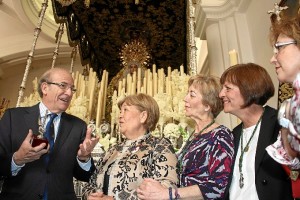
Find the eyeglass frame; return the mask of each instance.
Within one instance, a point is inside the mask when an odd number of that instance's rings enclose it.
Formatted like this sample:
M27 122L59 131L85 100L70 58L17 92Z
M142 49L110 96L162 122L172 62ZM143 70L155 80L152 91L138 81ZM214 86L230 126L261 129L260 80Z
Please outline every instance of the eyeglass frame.
M46 81L47 84L50 84L58 86L59 88L66 91L66 90L71 89L72 93L74 93L78 90L74 88L74 86L64 82L59 83L55 82Z
M293 40L295 41L282 42L278 42L274 44L273 48L273 52L274 54L278 54L281 48L291 44L297 44L297 41Z

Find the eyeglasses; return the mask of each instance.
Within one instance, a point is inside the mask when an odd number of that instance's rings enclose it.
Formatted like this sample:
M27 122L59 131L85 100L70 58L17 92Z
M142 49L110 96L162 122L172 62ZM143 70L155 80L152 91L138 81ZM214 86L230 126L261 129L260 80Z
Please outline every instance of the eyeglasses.
M273 50L274 54L278 54L280 50L281 49L283 49L281 48L291 44L297 44L297 42L295 41L289 41L287 42L279 42L274 44L274 46Z
M45 82L48 84L52 84L57 86L61 89L66 91L67 90L70 88L73 94L74 93L77 91L74 87L74 86L63 82L61 83L49 82Z

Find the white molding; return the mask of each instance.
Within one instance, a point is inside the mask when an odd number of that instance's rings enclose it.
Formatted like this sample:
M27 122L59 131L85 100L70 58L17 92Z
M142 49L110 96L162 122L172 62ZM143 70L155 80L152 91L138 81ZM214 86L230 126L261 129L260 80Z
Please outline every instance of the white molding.
M60 25L56 23L53 14L53 9L51 0L46 1L48 5L47 7L45 16L43 21L41 34L46 36L51 40L55 41L55 35ZM42 3L44 3L44 0L26 0L22 1L21 2L21 3L25 13L29 19L31 23L35 26L37 25L39 18L38 14L39 15L41 8ZM66 30L64 34L63 34L61 42L65 44L68 44L68 40Z
M196 27L195 34L196 36L202 38L200 39L205 39L205 30L208 25L212 23L216 23L221 20L229 17L234 15L237 12L241 12L245 11L248 6L250 2L249 0L224 0L222 5L221 3L213 5L213 3L210 3L209 5L204 2L201 3L203 4L197 4L196 9Z

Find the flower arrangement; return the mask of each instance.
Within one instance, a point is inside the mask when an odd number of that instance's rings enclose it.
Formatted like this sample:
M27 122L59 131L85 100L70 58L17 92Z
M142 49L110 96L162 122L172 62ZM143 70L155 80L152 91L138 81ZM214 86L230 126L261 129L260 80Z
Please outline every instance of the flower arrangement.
M164 128L164 129L163 133L165 137L170 138L180 138L178 137L182 134L180 134L179 125L178 125L174 123L168 123Z
M176 152L180 151L183 146L184 146L190 135L191 129L189 124L184 123L180 123L176 124L172 122L173 123L168 123L164 126L162 134L164 137L169 139L173 146ZM159 130L157 129L155 129L151 134L155 136L156 137L160 137L161 134Z

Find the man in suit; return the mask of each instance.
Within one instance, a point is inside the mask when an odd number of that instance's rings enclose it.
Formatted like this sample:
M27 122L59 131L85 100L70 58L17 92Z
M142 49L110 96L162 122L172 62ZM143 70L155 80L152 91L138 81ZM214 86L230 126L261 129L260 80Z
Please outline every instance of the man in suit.
M75 91L73 78L67 70L60 68L53 68L44 73L39 82L38 90L42 100L39 104L31 107L21 107L8 109L0 121L0 175L4 180L2 191L0 195L0 199L9 200L33 200L37 199L50 200L75 200L76 196L74 190L73 181L73 177L82 181L88 181L95 168L91 156L91 152L100 138L91 138L91 131L87 129L85 122L80 119L65 112L70 104L73 94ZM46 125L49 120L48 114L57 114L53 121L54 127L52 138L54 145L49 145L44 142L39 143L35 146L33 142L36 138L39 132L45 134Z

